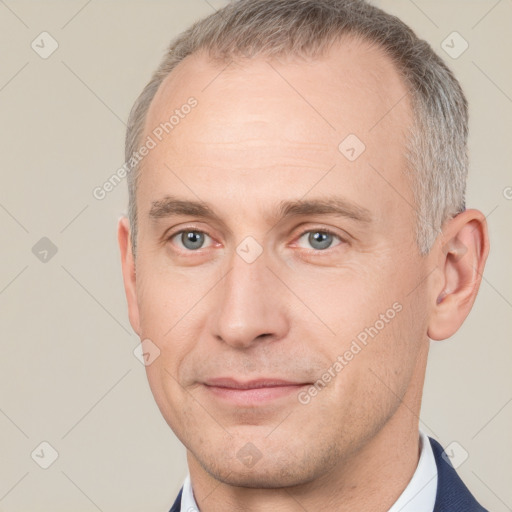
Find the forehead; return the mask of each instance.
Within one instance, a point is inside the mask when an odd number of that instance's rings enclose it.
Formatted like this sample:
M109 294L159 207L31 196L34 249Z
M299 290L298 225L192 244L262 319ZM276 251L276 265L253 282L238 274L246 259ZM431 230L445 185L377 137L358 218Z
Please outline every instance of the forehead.
M287 116L297 120L301 117L308 123L318 123L323 129L320 137L329 132L339 132L337 136L351 128L360 132L372 131L379 125L384 133L393 127L397 132L407 123L410 113L409 100L406 87L394 64L382 49L361 39L345 37L332 45L328 51L316 58L305 58L291 55L269 59L263 56L250 59L222 60L213 60L203 51L186 57L164 80L151 103L146 120L146 132L166 119L192 95L201 101L201 121L206 122L212 117L206 114L223 115L226 120L233 121L237 114L237 108L243 108L243 113L248 113L249 102L254 107L250 113L255 117L279 120L279 115L288 109ZM210 136L219 133L220 123ZM238 115L239 124L245 121ZM172 135L180 136L178 131Z
M411 120L411 109L406 87L390 59L378 48L360 40L350 39L335 43L327 53L316 59L303 59L295 57L239 59L235 61L215 62L202 52L185 58L162 83L150 106L145 125L145 137L181 111L180 119L142 162L141 185L168 178L169 172L161 166L171 167L181 176L195 182L197 192L212 194L221 182L223 191L229 191L231 179L244 180L247 191L257 192L259 182L265 181L265 195L269 190L269 179L287 174L291 183L301 182L310 183L333 165L340 167L339 182L347 183L347 190L365 187L369 193L373 187L376 193L383 190L383 183L367 165L372 164L403 195L409 195L403 183L405 137ZM351 145L357 153L364 148L363 156L352 162L341 150L351 150ZM181 109L192 96L197 100L197 106L185 116ZM156 197L159 192L153 185L151 194ZM162 190L160 195L174 192Z

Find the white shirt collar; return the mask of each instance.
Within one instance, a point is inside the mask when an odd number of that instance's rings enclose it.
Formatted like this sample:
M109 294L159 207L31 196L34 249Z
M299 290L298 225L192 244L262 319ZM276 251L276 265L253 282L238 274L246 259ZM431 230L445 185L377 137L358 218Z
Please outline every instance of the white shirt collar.
M421 448L419 462L410 482L388 512L433 512L436 498L438 476L436 463L430 442L427 436L421 430L419 431Z
M437 467L429 439L421 430L419 431L421 448L420 457L417 467L410 482L388 512L433 512L437 490ZM183 485L181 505L181 512L199 512L199 509L194 498L190 478L188 474Z
M190 474L188 474L184 481L182 493L181 504L180 512L199 512L199 509L194 498L190 478Z

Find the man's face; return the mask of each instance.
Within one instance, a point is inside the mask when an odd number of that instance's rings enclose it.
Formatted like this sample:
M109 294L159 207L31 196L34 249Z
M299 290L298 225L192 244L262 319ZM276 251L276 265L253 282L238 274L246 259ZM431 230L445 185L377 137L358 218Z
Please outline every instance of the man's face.
M131 310L131 322L138 334L156 345L161 353L147 368L150 386L164 418L189 451L189 465L198 465L219 480L242 486L275 487L309 482L350 461L388 424L413 425L417 420L407 408L418 408L426 357L428 312L425 287L421 285L429 260L419 255L415 242L414 200L406 174L405 137L412 118L406 90L389 60L378 50L346 40L314 63L293 59L277 62L258 58L243 63L215 64L200 54L187 59L164 81L149 110L144 138L194 96L198 103L144 159L137 197L138 231L136 269L136 303ZM175 207L169 199L207 204L213 217ZM293 203L324 201L341 209L297 208Z

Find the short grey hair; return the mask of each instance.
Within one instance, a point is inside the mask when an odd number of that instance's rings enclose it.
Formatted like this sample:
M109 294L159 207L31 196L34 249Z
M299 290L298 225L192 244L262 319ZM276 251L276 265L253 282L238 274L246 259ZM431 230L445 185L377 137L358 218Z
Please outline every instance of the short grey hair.
M465 210L465 192L468 164L467 147L468 121L467 102L460 85L450 70L427 42L421 39L402 21L363 0L237 0L196 23L172 41L160 65L136 101L130 113L126 137L125 154L127 163L141 143L148 109L161 83L184 58L201 50L217 62L228 62L235 58L274 57L293 55L309 58L318 57L343 35L355 36L379 47L389 56L407 87L413 111L413 119L406 145L407 170L414 195L417 224L416 240L421 254L427 254L441 230L443 222ZM136 251L137 225L136 191L140 165L135 165L128 175L129 199L128 213L130 224L133 255Z

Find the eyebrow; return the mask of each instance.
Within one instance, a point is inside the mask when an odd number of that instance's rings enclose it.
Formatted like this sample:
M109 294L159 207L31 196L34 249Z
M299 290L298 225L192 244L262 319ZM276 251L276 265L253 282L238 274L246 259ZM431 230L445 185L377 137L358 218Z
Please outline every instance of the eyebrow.
M291 200L281 201L270 217L274 219L283 219L296 216L327 215L333 215L348 218L363 223L370 223L372 219L371 211L337 196L330 197L307 200ZM150 218L155 219L167 218L175 215L194 216L217 221L222 224L222 220L206 202L180 199L174 196L166 196L165 198L153 202L149 214Z

